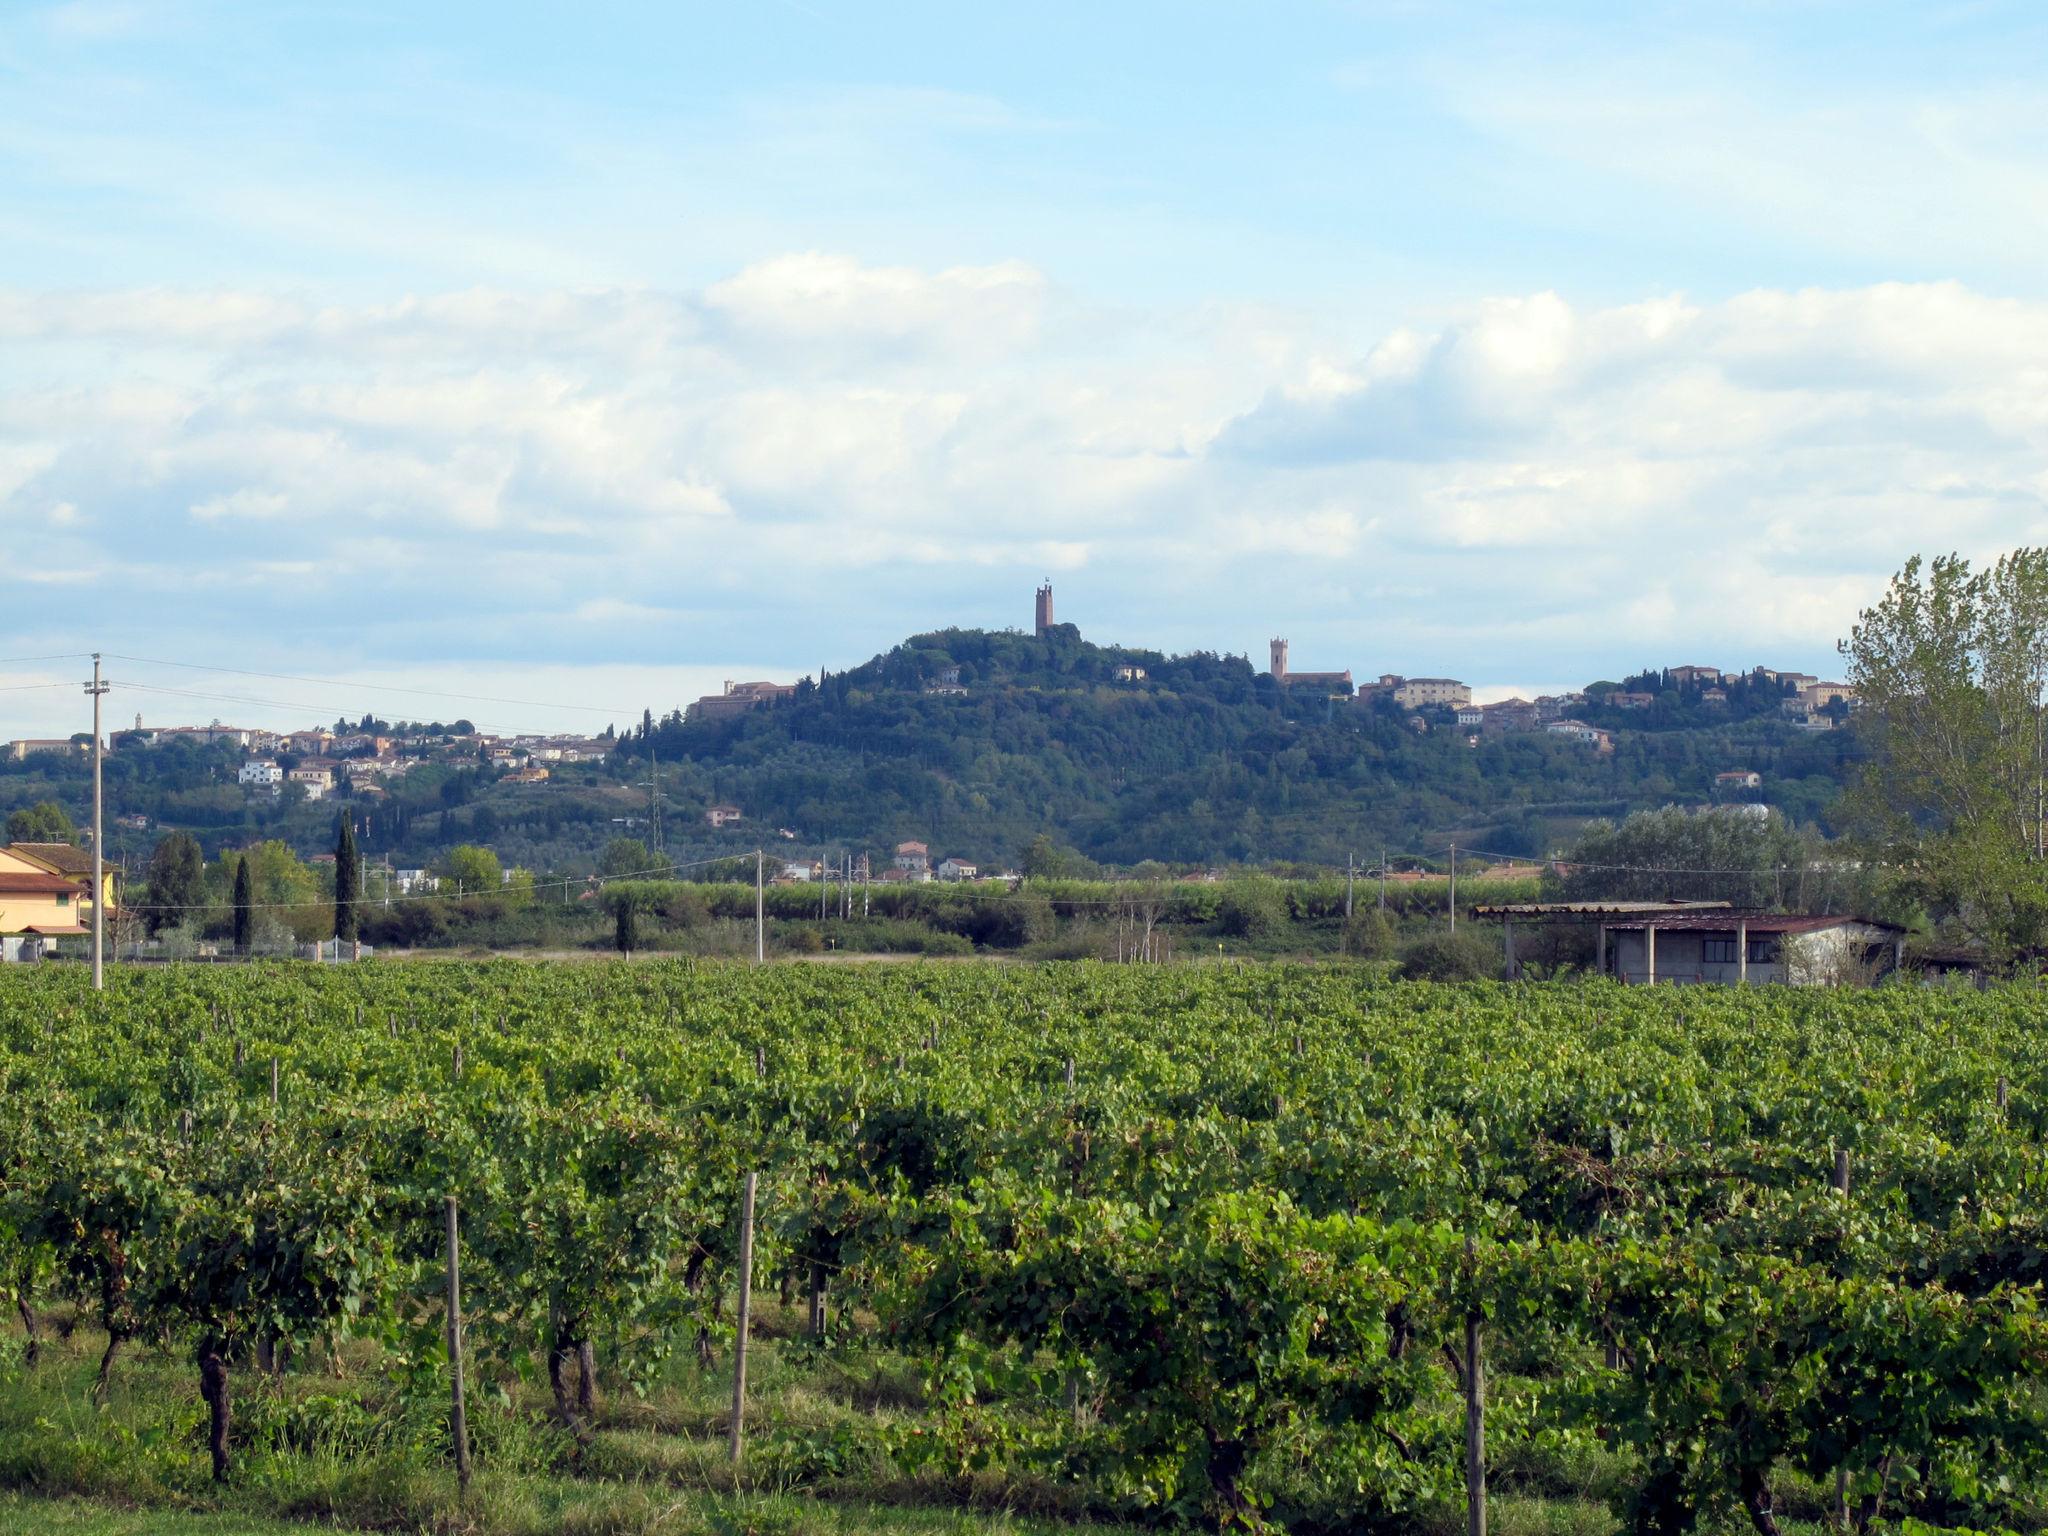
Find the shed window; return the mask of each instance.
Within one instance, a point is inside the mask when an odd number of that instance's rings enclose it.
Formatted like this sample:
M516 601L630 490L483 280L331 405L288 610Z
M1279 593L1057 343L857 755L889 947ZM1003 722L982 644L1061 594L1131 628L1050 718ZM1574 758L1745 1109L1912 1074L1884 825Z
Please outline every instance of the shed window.
M1779 958L1779 941L1773 937L1758 937L1748 939L1748 961L1752 964L1775 964Z
M1702 962L1708 964L1735 964L1737 960L1737 941L1731 937L1709 937L1702 940Z

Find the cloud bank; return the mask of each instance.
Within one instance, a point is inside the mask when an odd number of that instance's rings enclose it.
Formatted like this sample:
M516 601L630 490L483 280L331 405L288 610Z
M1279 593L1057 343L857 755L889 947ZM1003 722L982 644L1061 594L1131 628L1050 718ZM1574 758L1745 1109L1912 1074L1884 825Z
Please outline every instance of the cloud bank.
M1101 638L1243 651L1284 630L1312 663L1489 677L1596 674L1647 661L1818 662L1902 557L1916 550L1992 551L2048 534L2048 308L1943 283L1750 293L1709 305L1672 293L1598 309L1547 292L1496 297L1371 336L1335 335L1313 314L1222 305L1146 312L1091 307L1021 262L927 271L804 251L757 263L697 291L464 291L352 306L243 291L0 292L0 525L23 575L0 625L5 655L80 640L198 660L326 660L326 670L445 660L714 668L738 657L792 671L845 663L927 625L1024 623L1032 578L1061 575L1062 610Z

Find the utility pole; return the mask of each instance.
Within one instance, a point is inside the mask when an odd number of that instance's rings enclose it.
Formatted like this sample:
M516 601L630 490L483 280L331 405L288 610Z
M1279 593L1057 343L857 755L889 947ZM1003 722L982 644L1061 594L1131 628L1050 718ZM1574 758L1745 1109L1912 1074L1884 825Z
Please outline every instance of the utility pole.
M765 917L764 894L765 851L757 849L756 910L757 934L757 965L765 962Z
M1379 868L1378 891L1378 906L1380 913L1384 915L1386 904L1386 886L1388 855L1388 850L1383 846Z
M104 842L101 701L110 688L101 679L101 653L93 653L93 679L85 690L93 699L92 738L93 785L92 986L95 991L104 991L105 891L103 854Z
M1457 900L1456 896L1457 878L1457 849L1454 842L1450 846L1449 899L1449 929L1454 934L1457 926Z
M1353 917L1353 898L1355 879L1355 856L1351 851L1347 851L1347 874L1346 895L1344 911L1347 922Z

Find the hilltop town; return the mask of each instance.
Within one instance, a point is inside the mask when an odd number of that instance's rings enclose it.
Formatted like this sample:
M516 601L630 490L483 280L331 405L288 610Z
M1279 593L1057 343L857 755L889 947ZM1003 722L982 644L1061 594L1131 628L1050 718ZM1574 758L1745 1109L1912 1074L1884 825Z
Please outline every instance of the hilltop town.
M855 668L788 680L733 681L682 708L598 733L498 735L455 722L386 721L370 714L321 726L155 725L138 716L107 738L111 856L137 860L165 828L188 828L209 848L265 835L314 853L346 813L372 852L418 880L456 843L483 843L532 868L586 869L609 836L637 837L666 857L702 857L744 846L782 846L787 878L818 877L835 859L878 879L948 879L1015 867L1022 844L1041 834L1102 863L1342 859L1348 847L1425 848L1452 834L1516 857L1538 856L1580 820L1677 802L1775 806L1797 821L1822 819L1846 757L1827 741L1856 705L1847 686L1786 668L1676 665L1549 696L1479 701L1459 678L1296 668L1287 638L1270 639L1263 671L1241 656L1096 645L1056 617L1050 583L1034 592L1031 629L921 634ZM0 810L48 796L77 805L90 734L9 741L0 755Z

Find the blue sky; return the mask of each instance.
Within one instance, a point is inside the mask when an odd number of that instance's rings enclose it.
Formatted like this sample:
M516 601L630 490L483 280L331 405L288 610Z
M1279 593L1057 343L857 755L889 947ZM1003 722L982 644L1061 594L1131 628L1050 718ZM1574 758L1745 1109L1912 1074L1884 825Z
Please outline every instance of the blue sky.
M79 0L0 12L0 526L16 576L0 609L0 658L81 649L538 701L467 711L512 727L680 703L722 678L843 666L927 626L1028 623L1030 587L1050 573L1064 614L1099 639L1253 652L1284 631L1304 665L1458 675L1502 689L1578 681L1654 661L1828 666L1834 639L1915 549L1986 553L2042 537L2048 434L2048 103L2039 80L2048 24L2028 5L843 5L315 5ZM418 696L226 681L125 663L149 717L409 711ZM52 690L0 693L0 736L65 724ZM15 662L0 683L62 675Z

